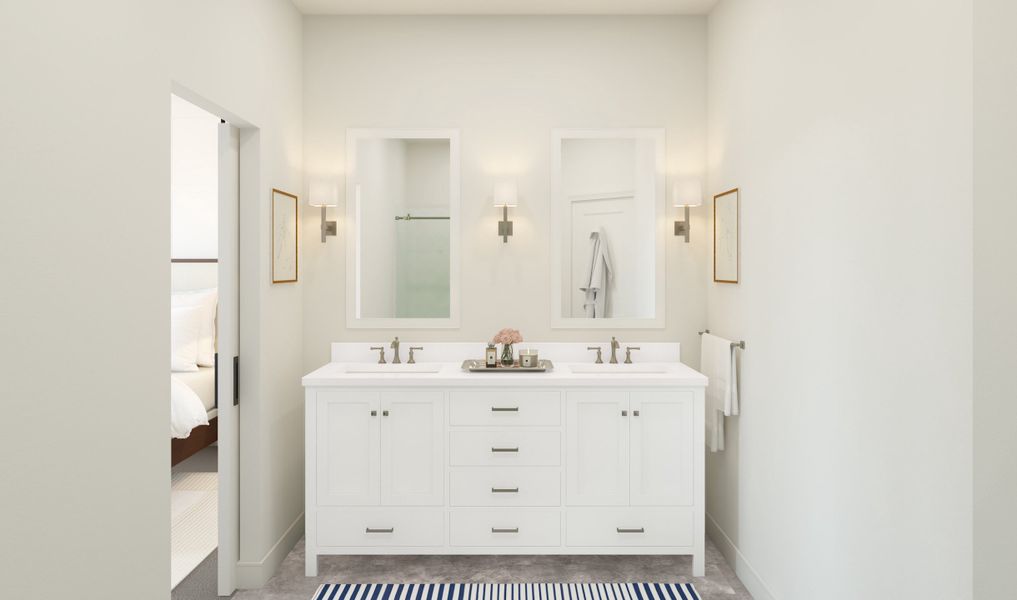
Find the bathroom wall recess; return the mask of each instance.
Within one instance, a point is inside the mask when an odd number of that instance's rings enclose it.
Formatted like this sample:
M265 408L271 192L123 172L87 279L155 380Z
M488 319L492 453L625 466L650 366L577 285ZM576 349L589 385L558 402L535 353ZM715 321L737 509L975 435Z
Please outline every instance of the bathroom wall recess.
M685 362L697 366L698 330L705 327L708 244L705 209L693 209L691 244L672 235L664 236L665 288L664 327L637 330L551 327L551 134L554 129L660 128L667 137L663 168L669 181L684 177L701 177L705 170L706 45L704 17L654 17L605 20L597 17L439 17L424 20L390 17L304 19L304 153L307 181L332 180L340 187L338 243L322 244L316 235L302 238L305 323L303 335L305 368L316 368L327 361L331 341L375 341L392 331L347 327L346 201L347 130L362 128L457 129L461 135L461 318L457 328L412 330L414 341L483 341L503 327L517 328L532 341L601 341L604 335L683 343ZM505 179L516 182L519 203L510 213L514 231L508 243L494 234L503 211L493 209L492 188ZM302 210L304 232L317 230L320 216L315 210ZM680 216L669 199L660 197L667 224Z

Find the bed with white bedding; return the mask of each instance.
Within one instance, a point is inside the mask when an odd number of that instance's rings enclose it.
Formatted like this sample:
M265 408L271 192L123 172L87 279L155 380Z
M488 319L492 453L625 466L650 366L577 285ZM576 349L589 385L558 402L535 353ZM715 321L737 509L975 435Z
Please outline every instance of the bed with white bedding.
M199 398L204 408L209 414L209 418L215 416L215 410L216 404L215 391L216 380L214 367L199 367L198 372L182 372L172 373L172 375L188 386Z
M196 372L171 373L171 437L179 439L186 439L195 427L207 425L217 414L215 394L215 367L202 367Z
M217 307L217 290L212 288L193 290L175 291L171 297L171 415L170 429L172 445L172 465L177 464L203 448L217 441L215 342Z

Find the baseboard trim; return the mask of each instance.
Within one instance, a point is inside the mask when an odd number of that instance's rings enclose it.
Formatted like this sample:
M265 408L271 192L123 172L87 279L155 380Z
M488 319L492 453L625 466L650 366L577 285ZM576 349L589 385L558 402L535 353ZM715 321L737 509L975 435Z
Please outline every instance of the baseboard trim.
M283 561L304 533L304 514L302 511L295 520L260 561L238 561L236 571L237 589L253 589L263 587L276 572Z
M756 571L746 559L739 549L709 513L706 513L706 528L707 536L714 542L745 587L756 600L776 600L775 596Z

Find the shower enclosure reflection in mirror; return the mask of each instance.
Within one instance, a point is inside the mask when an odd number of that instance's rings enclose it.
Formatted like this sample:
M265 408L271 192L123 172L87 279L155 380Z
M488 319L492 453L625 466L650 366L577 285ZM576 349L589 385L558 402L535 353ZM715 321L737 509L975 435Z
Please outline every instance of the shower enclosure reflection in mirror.
M347 271L346 323L349 328L454 328L459 326L460 153L458 129L349 129L347 133Z

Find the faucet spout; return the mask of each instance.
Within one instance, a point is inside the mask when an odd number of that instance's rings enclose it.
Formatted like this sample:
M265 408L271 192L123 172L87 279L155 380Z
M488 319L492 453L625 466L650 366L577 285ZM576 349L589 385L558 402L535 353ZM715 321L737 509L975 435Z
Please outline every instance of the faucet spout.
M392 360L392 364L401 364L401 360L399 354L400 342L398 337L395 337L393 341L390 343L390 347L394 350L394 357Z
M610 345L611 351L610 364L618 364L617 353L618 349L620 349L620 344L617 340L613 335Z

